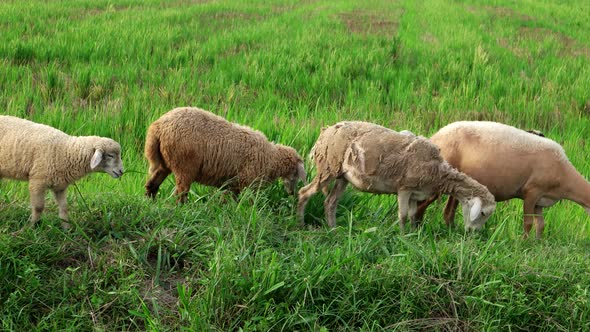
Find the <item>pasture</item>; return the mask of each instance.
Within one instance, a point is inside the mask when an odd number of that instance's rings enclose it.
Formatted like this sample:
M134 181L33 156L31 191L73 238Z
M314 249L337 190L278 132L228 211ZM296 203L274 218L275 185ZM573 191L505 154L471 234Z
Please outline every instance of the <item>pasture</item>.
M311 199L306 212L307 228L299 228L295 215L296 197L287 196L278 182L260 191L248 190L234 201L220 190L193 184L187 205L175 205L173 177L165 181L155 202L143 197L147 168L142 149L148 124L176 106L197 106L263 132L273 141L293 146L305 157L309 179L316 173L307 157L321 127L342 120L363 120L428 136L455 120L492 120L527 129L534 128L563 145L572 162L583 175L590 176L590 2L537 0L509 1L440 0L298 1L163 0L29 1L0 1L0 112L47 124L73 135L109 136L122 144L126 174L118 181L105 174L91 174L69 189L68 198L72 230L62 231L55 203L49 200L39 225L16 235L30 217L27 183L3 179L0 183L0 330L69 330L316 331L456 331L565 331L590 330L590 217L573 202L561 202L545 212L546 226L543 240L522 240L522 201L501 202L481 233L464 234L460 215L455 229L447 229L442 219L443 200L431 206L419 231L400 237L395 197L363 194L349 188L339 204L336 229L326 228L321 194Z

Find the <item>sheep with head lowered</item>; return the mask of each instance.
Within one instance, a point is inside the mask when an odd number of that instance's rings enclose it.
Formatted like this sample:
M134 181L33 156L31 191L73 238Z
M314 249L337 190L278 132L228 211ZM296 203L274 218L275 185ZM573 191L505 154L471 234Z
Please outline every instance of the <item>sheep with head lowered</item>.
M119 178L123 173L123 164L121 158L121 148L117 142L109 138L93 136L70 136L59 130L52 127L11 116L0 116L0 178L4 178L28 181L32 213L31 220L31 226L38 221L44 208L45 194L48 189L53 191L59 210L59 217L64 221L63 226L68 228L68 217L66 195L66 190L68 186L91 172L105 172L115 178Z
M354 121L338 123L322 130L318 139L312 150L313 159L318 173L311 183L300 190L297 212L299 221L303 225L305 207L310 197L320 190L328 193L324 203L326 216L329 226L334 227L337 202L349 182L360 191L383 194L397 193L400 227L403 233L406 217L410 219L413 227L416 226L415 214L418 201L437 193L446 193L457 197L464 205L465 229L480 229L495 209L495 199L484 186L452 167L441 158L438 148L426 139L407 132L401 134L392 130L372 123ZM328 192L327 187L334 181L334 186Z
M147 197L155 197L161 184L170 173L175 174L177 200L184 204L191 184L195 182L206 185L218 187L225 185L237 195L244 188L256 182L269 182L281 177L288 193L294 193L298 179L305 181L305 172L302 159L293 148L271 142L260 132L245 126L229 122L223 118L212 113L198 108L184 107L171 110L152 123L148 129L145 146L145 155L149 162L149 178L145 186Z
M590 184L575 168L568 159L562 146L550 139L546 138L539 131L528 132L502 123L483 121L458 121L450 124L442 128L430 138L441 150L441 155L452 165L486 186L499 202L516 198L524 200L524 238L528 237L534 223L536 226L536 237L541 238L544 228L543 208L549 207L562 199L571 200L581 205L590 215ZM451 196L445 208L444 217L447 224L452 225L457 203ZM419 206L418 216L422 215L427 207L435 199L434 197Z

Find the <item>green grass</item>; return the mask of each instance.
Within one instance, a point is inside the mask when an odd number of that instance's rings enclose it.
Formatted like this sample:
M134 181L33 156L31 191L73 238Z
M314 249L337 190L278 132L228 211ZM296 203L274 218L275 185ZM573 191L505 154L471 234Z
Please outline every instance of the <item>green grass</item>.
M175 106L198 106L262 131L272 140L293 146L306 156L323 126L342 120L364 120L429 135L451 121L466 119L492 120L541 131L563 145L570 159L582 174L590 174L586 157L590 152L590 6L587 1L501 0L490 2L450 0L288 1L86 1L0 1L0 112L48 124L74 135L100 135L120 141L127 173L119 182L103 174L91 174L68 191L72 231L61 230L55 204L49 202L40 224L15 236L29 218L27 183L1 180L0 191L0 330L237 330L336 331L340 330L397 331L420 330L553 330L590 330L590 223L582 208L567 201L547 210L544 240L522 240L522 202L501 203L481 234L464 234L461 227L448 230L442 221L442 202L428 210L423 228L402 238L394 220L397 210L394 198L347 191L338 209L337 229L326 228L320 194L311 200L305 216L310 227L299 229L294 216L295 197L287 197L278 183L259 191L248 190L235 201L216 189L193 185L188 205L175 205L172 178L164 183L154 203L142 197L147 168L142 153L147 125Z

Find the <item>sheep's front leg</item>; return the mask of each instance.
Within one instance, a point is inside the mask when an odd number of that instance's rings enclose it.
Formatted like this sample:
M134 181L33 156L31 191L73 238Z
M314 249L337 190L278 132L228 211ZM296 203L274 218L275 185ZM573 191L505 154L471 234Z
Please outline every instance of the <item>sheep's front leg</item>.
M444 210L444 218L445 222L448 227L453 227L454 225L454 220L459 201L454 197L449 195L447 203Z
M544 226L543 207L541 206L535 206L534 212L535 214L536 237L536 239L540 240L544 231Z
M333 179L329 178L321 182L318 175L309 184L303 187L299 190L298 195L297 218L300 226L304 226L304 216L305 208L310 198L316 193L320 190L325 191L329 183Z
M525 240L528 236L532 228L534 222L535 206L536 208L537 197L533 195L525 195L523 207L524 209L524 217L523 226L524 232L523 237Z
M407 191L400 191L398 194L398 216L400 228L401 233L404 234L405 232L405 222L408 215L410 201L411 193Z
M417 202L417 210L415 216L416 220L418 221L422 221L425 213L428 207L435 201L439 198L439 195L434 195L423 201Z
M417 228L418 224L416 216L417 209L418 207L418 203L416 200L410 199L409 202L408 211L408 215L410 219L411 224L411 228L414 232Z
M333 228L336 224L336 211L339 199L340 199L348 182L342 178L337 178L334 186L324 201L324 205L326 217L329 226Z
M30 226L34 226L35 223L39 220L42 213L44 209L45 197L46 187L43 183L33 180L29 180L29 186L30 200L32 212Z
M68 219L67 200L67 195L66 188L62 189L54 189L53 191L55 199L58 205L59 213L59 217L63 220L62 224L62 228L66 230L70 228L70 226L68 222L69 218Z

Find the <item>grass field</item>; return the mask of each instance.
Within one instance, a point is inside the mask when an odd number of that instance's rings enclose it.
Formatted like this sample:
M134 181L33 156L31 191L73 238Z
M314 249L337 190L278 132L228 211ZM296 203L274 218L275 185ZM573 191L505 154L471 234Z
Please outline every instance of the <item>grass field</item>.
M147 125L174 106L198 106L262 131L272 140L293 146L306 156L323 126L342 120L364 120L429 136L448 122L462 119L493 120L524 128L536 128L563 145L571 161L583 175L590 175L590 31L590 2L581 0L464 1L458 0L202 1L111 0L21 1L0 1L0 112L55 126L69 134L109 136L121 142L127 174L118 182L105 174L92 174L70 187L68 199L73 230L62 231L54 202L49 202L39 225L16 236L29 217L27 183L3 180L0 184L0 330L83 330L301 331L380 330L551 331L590 330L590 219L581 207L564 201L545 212L547 223L543 240L522 240L522 201L501 203L481 234L464 234L461 226L449 230L442 221L443 201L432 206L420 231L401 237L395 218L397 208L394 197L363 194L349 189L339 204L336 230L325 227L321 194L313 198L307 208L308 229L299 228L294 217L295 198L287 196L278 182L260 191L249 190L233 201L216 189L193 185L188 205L175 205L173 177L165 181L155 202L143 198L147 167L142 154ZM307 160L309 176L316 174Z

